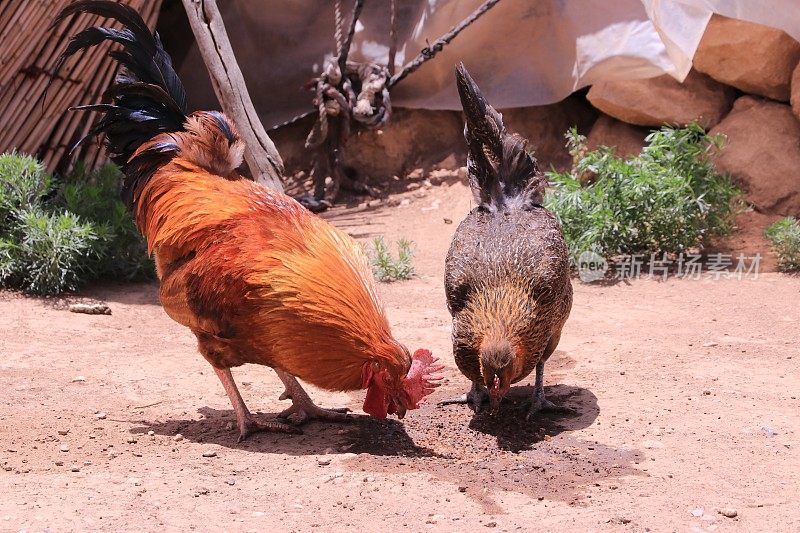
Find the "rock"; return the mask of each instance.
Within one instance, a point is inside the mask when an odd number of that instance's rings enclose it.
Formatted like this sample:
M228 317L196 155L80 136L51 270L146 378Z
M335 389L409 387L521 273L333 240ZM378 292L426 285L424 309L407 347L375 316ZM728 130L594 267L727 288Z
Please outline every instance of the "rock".
M111 310L109 306L105 304L99 303L86 304L84 303L78 303L69 305L69 312L96 315L100 314L105 315L112 315Z
M787 105L744 96L736 101L730 114L719 124L711 130L711 134L723 134L728 138L725 146L714 160L718 171L730 174L747 192L747 200L754 205L756 211L767 214L796 215L800 210L800 175L797 171L800 166L800 123Z
M601 115L592 127L587 137L587 147L590 151L602 146L613 148L616 155L625 158L638 155L646 144L645 139L650 130L644 127L631 125L606 115Z
M62 436L66 436L69 432L71 430L67 429L60 429L62 430L58 430L58 434Z
M106 418L107 417L106 413L102 412L99 412L95 414L95 418L102 420Z
M178 442L182 441L184 438L182 434L180 432L173 437L173 441Z
M718 345L718 343L716 342L710 341L712 342L707 342L702 345L704 347L713 347Z
M761 431L766 435L770 437L772 437L778 434L778 433L775 429L770 426L762 426Z
M236 482L237 481L233 478L229 478L231 479L227 479L225 482L227 485L234 486Z
M329 458L318 458L317 460L317 464L320 466L326 466L330 465L331 461L331 459Z
M210 458L216 457L217 455L216 451L211 450L207 450L202 453L202 455L203 457Z
M131 436L127 438L126 441L129 444L135 444L137 443L137 439L135 437Z
M696 119L706 129L715 126L729 110L733 99L733 91L705 75L692 70L682 84L667 74L649 79L601 82L593 85L587 94L587 98L596 108L613 117L628 123L643 126L660 127L665 124L684 126Z
M147 432L148 436L152 436L151 437L155 435L155 432L151 430Z
M800 60L800 44L783 31L758 24L714 15L708 25L693 60L694 68L725 84L733 86L743 91L783 101L790 101L790 83L792 72Z
M467 487L465 486L459 486L458 489L459 492L463 493L467 491Z
M796 117L800 120L800 63L798 63L793 72L791 80L791 88L790 101L792 109Z
M704 513L704 509L702 508L696 508L692 510L691 511L692 516L697 517L701 517Z
M73 465L71 468L71 472L80 472L80 467L77 465Z
M86 378L84 376L80 375L75 377L72 380L72 382L85 382L86 380Z
M69 452L70 448L68 444L64 443L66 444L62 444L59 449L60 449L61 452Z
M720 514L728 518L733 518L737 517L738 513L736 509L732 508L723 508L718 510L719 514Z

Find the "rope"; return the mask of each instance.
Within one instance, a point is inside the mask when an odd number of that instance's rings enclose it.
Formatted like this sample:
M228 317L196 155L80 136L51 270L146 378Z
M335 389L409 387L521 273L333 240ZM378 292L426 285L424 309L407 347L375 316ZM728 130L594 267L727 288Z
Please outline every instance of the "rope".
M416 58L404 66L400 73L392 77L387 84L388 89L392 87L419 68L427 61L431 59L456 37L459 33L469 26L498 3L500 0L487 0L469 16L443 36L438 39L431 45L422 49Z
M378 91L371 90L357 96L353 93L347 74L355 74L364 82L369 77L374 83L381 74L375 70L369 73L364 70L359 71L356 65L348 66L347 59L357 23L365 0L355 0L352 19L346 39L342 42L343 17L341 7L341 0L335 2L335 36L337 51L337 63L346 96L329 84L326 73L313 81L317 85L315 103L317 109L303 113L293 118L269 128L269 132L291 124L318 112L320 119L317 126L317 134L312 133L309 140L313 142L321 142L319 137L321 133L327 134L327 112L323 100L347 100L350 104L346 110L349 114L355 100L370 101L374 103ZM383 105L373 105L374 114L364 113L356 113L352 117L370 127L379 127L388 120L391 110L388 90L418 69L427 61L431 59L465 29L496 5L501 0L487 0L465 19L427 47L423 48L414 60L406 64L398 74L394 75L397 33L396 29L396 0L390 0L390 33L391 43L387 68L369 64L370 69L382 69L387 79L380 93Z
M342 41L342 34L343 18L342 11L341 0L336 0L334 8L335 28L334 35L336 50L337 57L341 56L343 42Z
M344 74L346 63L349 53L355 31L356 24L363 8L364 0L355 0L351 22L347 36L339 51L337 62L341 73Z
M396 0L390 0L390 47L388 55L387 66L388 73L390 77L394 76L396 68L395 63L397 44L396 17Z

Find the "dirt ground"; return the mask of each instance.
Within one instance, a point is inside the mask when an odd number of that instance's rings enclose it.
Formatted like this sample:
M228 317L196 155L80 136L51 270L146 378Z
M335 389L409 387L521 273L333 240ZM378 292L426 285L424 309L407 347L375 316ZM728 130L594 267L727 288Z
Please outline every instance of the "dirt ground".
M380 286L396 336L413 348L428 347L446 363L446 382L422 409L410 412L405 420L378 421L357 415L347 424L310 423L300 436L262 434L238 445L231 407L212 370L197 353L191 332L169 320L158 305L156 284L91 287L82 296L108 302L112 316L69 314L65 300L35 299L0 293L0 531L133 530L275 531L388 530L495 531L800 531L800 384L798 343L800 278L767 272L756 279L639 281L591 286L574 279L575 303L559 347L547 367L547 395L575 409L576 415L524 421L524 400L531 387L517 387L497 418L474 414L465 406L436 407L435 401L464 391L468 383L454 367L442 283L443 260L452 232L471 206L467 189L458 183L428 191L418 190L375 207L338 208L327 216L362 240L381 233L391 240L406 236L416 241L418 279ZM287 406L277 398L283 388L271 369L245 366L233 371L247 403L265 419ZM318 404L359 409L364 396L310 390Z

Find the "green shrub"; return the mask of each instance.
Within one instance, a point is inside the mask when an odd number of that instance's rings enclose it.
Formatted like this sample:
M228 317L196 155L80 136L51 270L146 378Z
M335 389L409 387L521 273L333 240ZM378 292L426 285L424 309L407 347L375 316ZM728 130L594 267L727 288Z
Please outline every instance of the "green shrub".
M93 246L98 238L91 223L84 223L75 215L71 213L44 212L36 207L19 213L19 227L14 239L6 237L0 241L0 272L4 277L3 281L11 281L14 285L32 293L43 294L53 294L69 290L75 290L81 280L87 273L84 263L87 256L93 254Z
M59 186L57 200L59 204L69 211L94 224L99 238L99 243L91 268L99 278L124 280L147 279L153 278L155 273L152 260L147 256L146 246L126 206L120 199L120 187L122 180L122 173L116 165L108 164L93 173L87 173L83 165L77 165L71 174L67 176Z
M145 278L153 275L152 261L146 256L144 244L119 196L121 174L115 166L109 165L89 175L80 167L66 179L54 181L38 161L26 155L9 153L0 155L0 285L40 294L53 294L76 289L80 283L96 278L123 279Z
M4 225L13 222L8 218L18 211L29 209L40 204L43 198L52 190L52 179L45 172L43 165L34 158L23 154L12 152L0 154L0 230Z
M567 133L568 147L574 158L573 170L568 173L549 172L548 177L554 185L545 197L545 205L561 223L573 263L583 251L592 251L608 259L624 254L677 253L703 245L709 237L728 233L732 228L734 218L738 211L740 193L727 177L717 174L709 159L710 153L722 147L722 137L709 137L697 123L680 129L666 127L647 136L648 144L639 155L626 159L618 157L607 146L591 151L586 148L585 139L574 129ZM593 176L593 180L588 185L581 182L584 176Z
M383 237L379 236L373 239L371 248L368 252L374 275L377 280L383 282L388 282L411 279L415 276L415 272L412 261L413 257L413 242L406 239L401 239L397 241L398 253L397 260L393 257L386 244Z
M765 234L768 240L772 242L778 256L778 268L782 271L796 271L800 270L800 221L792 217L786 217L776 222L767 228Z

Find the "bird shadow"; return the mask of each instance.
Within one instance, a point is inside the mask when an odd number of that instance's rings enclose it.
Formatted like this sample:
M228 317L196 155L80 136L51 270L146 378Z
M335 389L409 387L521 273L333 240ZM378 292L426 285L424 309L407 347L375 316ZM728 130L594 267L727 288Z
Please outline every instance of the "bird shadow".
M145 434L150 431L160 435L173 436L179 434L188 441L214 444L229 448L259 453L271 453L295 456L343 453L363 453L378 456L427 457L436 456L431 450L416 445L406 431L402 423L392 419L381 420L365 415L350 414L347 422L312 421L302 426L302 434L269 433L263 432L251 435L240 443L233 410L221 410L204 407L197 410L202 417L198 419L175 419L164 421L139 420L140 425L132 428L130 433ZM277 413L255 413L257 421L277 420Z
M486 404L477 414L476 412L469 424L470 429L495 437L499 448L516 453L529 449L537 443L566 431L576 431L590 426L596 419L600 412L596 396L588 389L561 384L545 387L545 396L559 407L566 408L565 412L555 412L541 411L526 421L534 390L532 386L513 387L501 404L500 411L492 416Z

